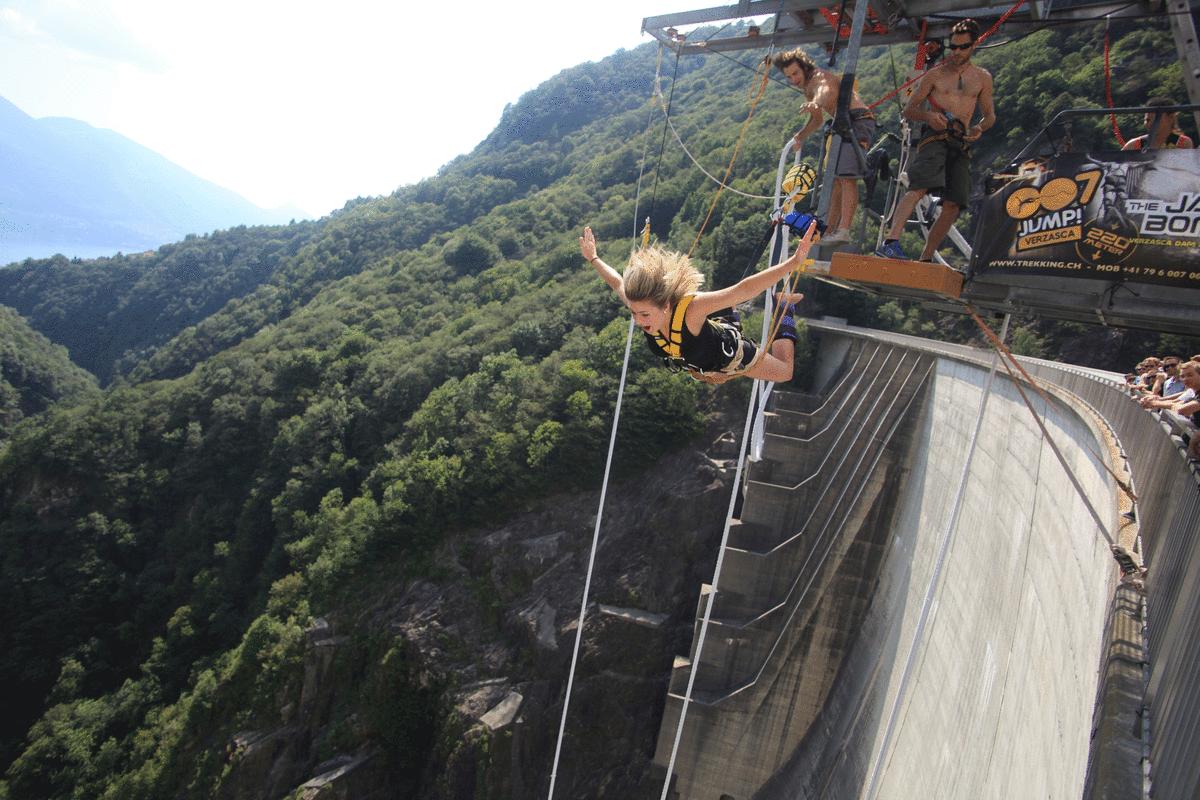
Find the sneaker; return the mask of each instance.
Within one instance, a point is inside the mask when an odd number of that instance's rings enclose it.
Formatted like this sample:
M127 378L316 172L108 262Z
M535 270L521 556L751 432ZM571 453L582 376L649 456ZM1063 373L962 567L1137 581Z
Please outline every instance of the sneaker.
M850 235L849 228L845 229L840 229L822 236L820 243L822 245L829 245L845 243L849 241Z
M898 241L886 242L879 247L875 252L875 256L892 259L903 260L908 260Z

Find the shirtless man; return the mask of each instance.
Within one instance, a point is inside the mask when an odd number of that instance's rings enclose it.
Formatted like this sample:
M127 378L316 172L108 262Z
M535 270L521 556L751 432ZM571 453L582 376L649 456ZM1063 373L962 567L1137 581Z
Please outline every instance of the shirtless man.
M826 112L831 118L836 114L841 76L820 68L799 48L773 55L772 62L792 84L801 89L809 101L799 108L799 114L809 114L808 122L793 137L797 151L805 138L822 126ZM866 166L860 166L852 142L843 141L838 156L828 218L830 232L822 237L821 245L837 244L848 241L851 223L858 204L858 178L866 178ZM852 133L865 149L875 132L875 118L855 91L851 97L849 114Z
M930 262L961 210L967 205L970 193L970 143L979 139L983 132L994 125L993 80L989 72L970 62L980 31L974 20L964 20L954 26L948 47L950 59L925 75L902 112L907 119L925 123L916 155L908 168L909 189L897 204L888 237L875 254L887 258L906 259L897 239L921 197L932 188L940 190L943 209L931 228L920 260ZM972 125L971 121L977 107L983 113L979 122ZM928 99L930 108L920 107Z

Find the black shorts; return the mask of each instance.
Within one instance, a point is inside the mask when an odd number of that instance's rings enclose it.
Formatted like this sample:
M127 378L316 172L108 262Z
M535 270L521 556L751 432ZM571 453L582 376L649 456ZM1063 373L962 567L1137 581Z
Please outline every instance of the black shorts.
M835 173L835 177L865 178L869 170L864 164L860 164L852 142L843 140L839 152ZM851 134L861 146L865 150L874 136L876 125L875 118L868 108L850 109L849 115L851 120Z

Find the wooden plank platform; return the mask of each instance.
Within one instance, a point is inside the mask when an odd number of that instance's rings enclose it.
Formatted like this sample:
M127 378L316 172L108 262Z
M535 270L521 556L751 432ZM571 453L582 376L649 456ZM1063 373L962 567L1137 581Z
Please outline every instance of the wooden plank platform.
M814 273L814 276L847 286L885 295L917 299L958 299L962 293L963 277L961 273L943 264L907 261L846 253L834 253L831 258L828 274Z

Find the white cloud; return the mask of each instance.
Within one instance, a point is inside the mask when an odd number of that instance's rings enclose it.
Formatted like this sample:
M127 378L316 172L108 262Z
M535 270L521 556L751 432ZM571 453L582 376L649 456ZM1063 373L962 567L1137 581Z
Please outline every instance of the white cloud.
M82 3L71 0L10 0L10 4L4 11L4 18L13 22L9 33L63 48L76 57L85 56L113 65L129 64L147 72L161 72L166 66L165 58L153 47L136 38L120 20L110 0L88 0Z
M309 0L214 0L203 5L146 0L12 0L0 15L0 94L33 116L71 116L119 132L205 178L232 189L266 208L291 202L315 214L327 213L355 196L384 194L434 173L440 165L475 146L494 127L505 105L561 70L649 39L638 34L642 16L683 7L655 9L627 0L613 0L601 7L532 0L516 8L471 0L453 6L400 4L389 0L347 0L319 3Z
M29 38L41 35L32 19L28 18L15 8L1 8L0 13L0 35L7 37L16 37Z

